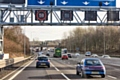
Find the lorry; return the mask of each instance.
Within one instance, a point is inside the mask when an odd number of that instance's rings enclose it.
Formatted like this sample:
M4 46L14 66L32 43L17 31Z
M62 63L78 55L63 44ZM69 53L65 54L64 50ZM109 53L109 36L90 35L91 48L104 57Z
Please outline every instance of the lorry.
M61 48L55 48L54 52L53 57L61 57L61 51L62 53Z

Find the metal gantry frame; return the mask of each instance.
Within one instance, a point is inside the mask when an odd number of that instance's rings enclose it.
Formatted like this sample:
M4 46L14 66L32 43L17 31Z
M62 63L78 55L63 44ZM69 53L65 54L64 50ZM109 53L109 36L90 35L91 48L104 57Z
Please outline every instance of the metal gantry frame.
M119 26L120 24L120 20L118 21L107 21L107 11L120 11L120 8L98 7L97 8L93 7L56 7L52 6L44 7L27 7L21 6L23 7L8 6L10 7L0 7L0 32L1 30L0 35L0 51L1 51L0 53L3 53L3 35L4 33L3 26L8 26L12 25L10 26L18 25L23 26L21 25L32 26L30 25L38 26L36 25L41 26L89 26L87 25L92 26L92 25L97 26ZM48 20L46 21L35 21L35 10L48 10ZM73 12L73 21L65 21L61 20L61 18L60 14L61 10L72 10ZM83 20L85 19L84 15L85 11L97 11L98 15L97 13L97 21L87 21ZM100 16L103 15L103 17Z
M99 26L103 25L108 26L112 25L115 26L119 26L120 24L120 20L118 21L107 21L107 11L120 11L120 8L105 8L99 7L101 8L84 7L73 7L75 8L69 7L38 7L40 8L36 7L31 8L27 7L7 7L9 8L4 7L0 7L1 17L0 25L9 26L10 25L31 25L46 26L48 25L57 26L55 25L60 26L70 26L68 25L75 26L85 26L92 25ZM48 10L48 20L46 21L35 21L35 10ZM72 10L73 12L73 21L65 21L61 20L61 15L60 17L61 10ZM85 11L97 11L98 15L97 13L97 21L84 21L85 17L84 15ZM104 15L102 18L101 15L102 15L104 14Z

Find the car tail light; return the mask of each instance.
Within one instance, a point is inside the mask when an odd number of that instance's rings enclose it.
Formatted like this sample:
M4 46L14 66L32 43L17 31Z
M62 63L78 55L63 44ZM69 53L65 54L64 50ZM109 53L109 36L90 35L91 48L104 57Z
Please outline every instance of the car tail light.
M50 60L47 61L50 62Z
M36 60L37 63L39 60Z

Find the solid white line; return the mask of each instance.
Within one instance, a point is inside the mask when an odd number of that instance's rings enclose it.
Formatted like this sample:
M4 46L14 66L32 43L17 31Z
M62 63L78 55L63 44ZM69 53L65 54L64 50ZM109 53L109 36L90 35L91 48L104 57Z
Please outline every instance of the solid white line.
M118 78L108 75L108 77L115 79L116 79Z
M68 80L70 80L67 76L62 73L61 74L62 76Z
M14 75L10 78L7 80L12 80L19 74L27 67L34 61L32 61L29 63L24 67L20 70Z
M51 65L58 71L59 71L58 67L57 69L51 62Z
M28 62L22 65L18 68L7 75L5 76L1 79L0 80L3 80L15 72L17 72L21 67L25 66Z

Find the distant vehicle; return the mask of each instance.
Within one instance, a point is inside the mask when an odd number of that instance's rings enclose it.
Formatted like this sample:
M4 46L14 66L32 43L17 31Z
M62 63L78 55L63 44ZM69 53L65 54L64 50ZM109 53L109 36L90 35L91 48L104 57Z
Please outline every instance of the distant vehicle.
M75 57L77 57L81 55L79 53L75 53Z
M66 54L62 54L62 58L61 56L62 60L64 59L68 59L68 55Z
M46 67L50 68L50 61L48 57L46 56L42 56L44 55L40 56L36 59L36 68L37 68L41 66L48 66Z
M50 52L48 52L47 51L46 56L50 56Z
M44 53L42 51L40 52L38 52L38 56L40 56Z
M61 48L56 48L54 53L53 56L54 57L61 57Z
M39 52L39 49L36 49L36 52Z
M84 58L84 60L83 58L79 64L78 62L78 65L76 67L76 73L77 75L81 74L81 77L89 77L91 75L101 75L102 78L104 78L106 74L106 70L104 65L103 64L100 59L96 58Z
M97 59L98 55L96 54L92 54L91 57L96 57Z
M108 55L102 55L102 58L112 58Z
M67 48L63 48L62 51L63 55L65 53L67 53Z
M85 54L85 56L91 56L91 52L89 51L88 50Z
M69 53L67 54L69 58L72 58L72 55Z

